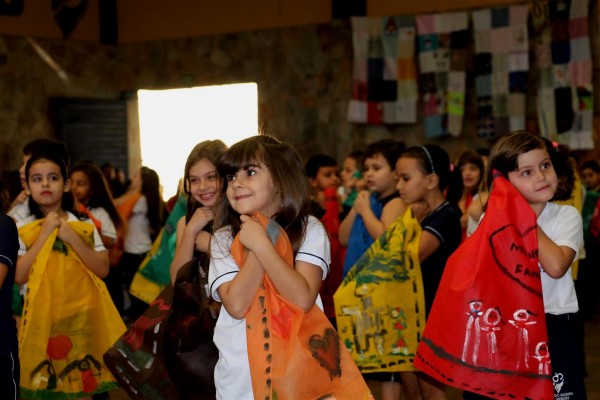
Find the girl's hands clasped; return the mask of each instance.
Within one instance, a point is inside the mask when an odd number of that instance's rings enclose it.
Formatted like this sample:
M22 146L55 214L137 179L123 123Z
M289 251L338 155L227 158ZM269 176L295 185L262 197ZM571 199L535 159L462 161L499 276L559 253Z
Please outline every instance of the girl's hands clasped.
M245 215L240 215L240 219L242 222L239 233L240 243L249 250L253 251L258 248L267 245L273 245L267 235L265 230L260 223L254 220L251 216Z
M212 207L199 207L194 213L190 220L187 224L187 228L191 230L194 235L199 233L209 222L213 220L215 215Z

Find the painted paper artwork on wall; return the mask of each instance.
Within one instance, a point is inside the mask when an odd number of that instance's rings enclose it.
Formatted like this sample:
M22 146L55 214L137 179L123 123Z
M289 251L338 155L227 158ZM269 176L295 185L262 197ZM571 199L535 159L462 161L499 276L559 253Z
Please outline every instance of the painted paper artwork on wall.
M479 137L486 138L494 138L515 130L525 129L527 81L529 66L529 47L527 22L528 16L528 7L524 5L511 6L472 11L474 43L474 67L477 102L477 129Z
M410 208L390 226L369 248L350 270L335 294L334 299L338 332L343 343L350 352L355 363L363 373L375 372L414 371L413 361L425 322L424 293L418 254L418 248L421 229Z
M348 121L356 123L374 124L417 123L417 105L418 95L414 55L415 30L413 17L352 17L352 30L354 57L353 64L353 88L348 110Z
M504 177L495 177L485 216L477 229L448 260L414 363L417 368L448 385L496 399L554 399L554 394L538 257L536 216L529 204Z
M437 137L449 134L458 138L462 131L464 111L467 52L468 44L470 39L468 31L468 14L464 12L420 15L416 17L418 37L417 37L422 98L424 102L424 116L425 134L427 138Z
M536 33L535 40L535 48L536 62L539 69L539 77L537 103L538 121L541 135L554 141L567 145L572 149L594 149L593 130L593 105L592 62L589 36L588 7L588 0L553 0L536 2L531 5L532 23Z

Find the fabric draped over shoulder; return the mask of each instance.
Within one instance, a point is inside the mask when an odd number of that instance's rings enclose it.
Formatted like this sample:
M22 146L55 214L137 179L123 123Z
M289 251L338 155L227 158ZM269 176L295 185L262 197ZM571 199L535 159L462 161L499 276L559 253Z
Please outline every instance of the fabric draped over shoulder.
M418 252L421 229L418 221L413 217L412 210L407 209L368 249L350 270L334 296L338 331L344 343L351 353L354 360L362 372L390 372L415 370L412 364L425 322L424 294Z
M170 282L170 266L175 254L176 246L176 234L177 224L180 218L186 216L187 199L184 195L180 195L164 226L155 240L152 247L140 265L133 279L130 289L130 293L146 303L150 304Z
M125 331L125 327L107 291L104 282L86 267L72 248L58 238L58 229L55 229L43 246L32 265L28 280L23 315L19 331L19 354L21 366L21 396L25 398L68 399L90 395L118 388L115 380L103 363L103 354L118 338ZM18 232L28 249L39 236L44 219L39 219L20 228ZM94 226L88 222L70 221L70 225L89 246L93 246Z
M496 174L485 214L479 226L448 260L414 363L416 367L445 384L497 399L515 398L542 399L554 399L548 343L540 274L538 263L537 218L530 205L505 178Z
M265 273L263 284L259 288L246 317L247 340L254 399L313 399L329 397L341 399L372 399L369 389L349 354L342 345L337 333L322 311L315 304L307 313L281 296ZM281 257L286 261L290 268L294 268L294 258L292 246L284 230L274 221L261 214L252 217L261 223ZM249 251L241 244L238 234L234 239L231 249L232 257L242 269Z

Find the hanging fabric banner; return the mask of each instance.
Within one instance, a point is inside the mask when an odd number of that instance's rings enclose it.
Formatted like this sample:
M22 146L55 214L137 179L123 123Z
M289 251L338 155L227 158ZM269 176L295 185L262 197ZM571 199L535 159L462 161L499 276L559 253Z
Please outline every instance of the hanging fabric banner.
M469 39L468 26L468 14L464 12L420 15L416 19L418 35L417 40L418 46L421 87L421 91L424 103L425 129L425 134L427 138L437 137L449 134L458 138L462 132L464 111L467 51Z
M418 98L416 64L414 58L415 51L414 47L415 35L414 19L410 17L352 17L352 30L354 57L353 64L353 88L348 110L348 121L356 123L374 124L417 123L416 105Z
M415 360L415 367L448 385L497 399L554 399L549 352L538 256L536 215L526 201L504 177L495 177L486 212L478 228L448 260Z
M525 129L527 80L529 67L529 47L527 22L528 14L528 7L524 5L501 7L472 11L474 42L475 46L474 67L478 114L477 130L480 137L485 138L494 138L512 131Z
M531 4L532 21L536 33L535 40L535 51L539 75L537 101L538 121L541 135L549 139L569 146L570 149L594 149L593 128L593 92L592 73L593 67L589 34L588 9L588 0L553 0L551 1L539 1Z

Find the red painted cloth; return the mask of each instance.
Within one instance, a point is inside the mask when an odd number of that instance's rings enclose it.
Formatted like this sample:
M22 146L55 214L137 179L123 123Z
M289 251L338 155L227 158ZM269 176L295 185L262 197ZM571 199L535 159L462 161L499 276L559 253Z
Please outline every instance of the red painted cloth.
M537 229L536 215L526 201L505 178L498 176L494 180L485 216L472 236L467 239L448 260L414 363L416 367L445 384L497 399L554 399L546 325L538 260Z
M333 300L333 296L337 290L341 283L342 279L343 266L346 248L341 245L338 236L340 223L339 218L339 205L336 188L332 187L324 190L325 204L325 214L321 217L321 221L329 236L330 242L331 261L329 273L327 277L322 283L320 293L323 303L325 315L329 318L336 318L335 309Z

